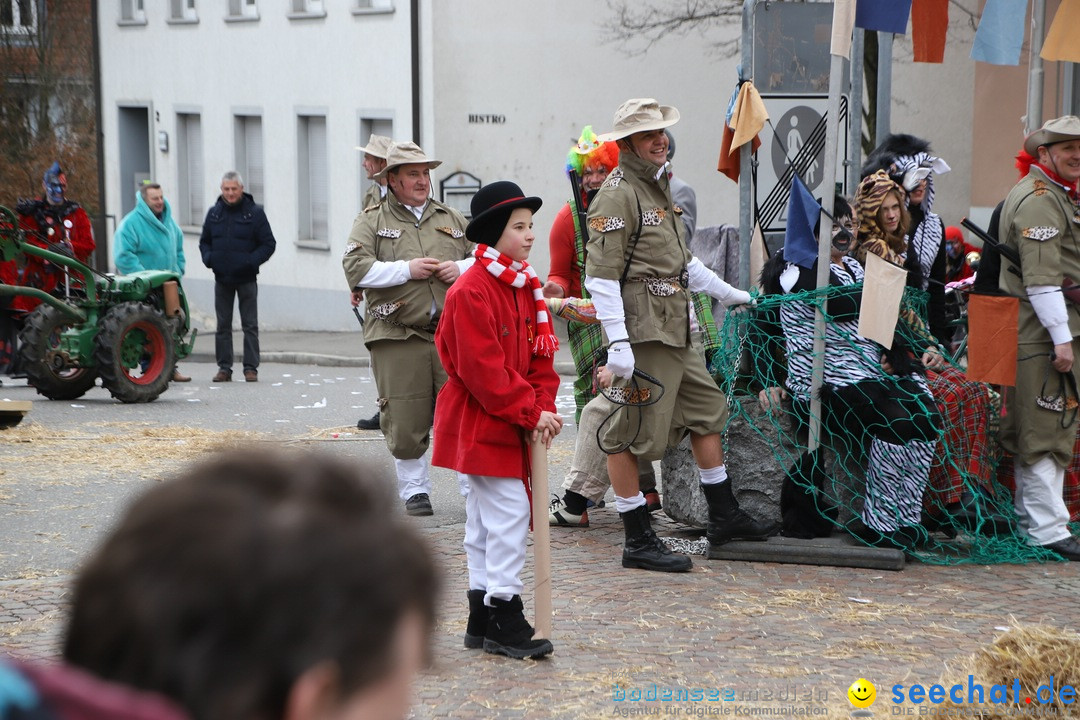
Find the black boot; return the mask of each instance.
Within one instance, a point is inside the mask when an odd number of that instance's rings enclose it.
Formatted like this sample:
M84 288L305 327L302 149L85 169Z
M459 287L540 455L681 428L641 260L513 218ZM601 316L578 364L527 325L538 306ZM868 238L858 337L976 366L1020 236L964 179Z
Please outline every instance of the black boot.
M626 568L636 568L666 572L684 572L691 569L693 561L687 556L672 552L652 531L649 513L644 504L628 512L620 513L625 529L625 540L621 564Z
M486 634L483 643L484 651L493 654L499 654L518 659L542 657L553 652L553 646L549 639L531 639L535 631L525 618L520 595L514 595L510 601L492 598L493 605L489 610Z
M721 545L733 540L745 540L762 541L775 534L778 529L778 523L759 521L741 510L731 488L731 480L715 484L700 484L708 505L708 520L706 536L711 546Z
M467 595L469 606L469 614L464 639L464 647L470 649L479 649L483 647L488 624L489 609L484 602L485 590L468 590Z

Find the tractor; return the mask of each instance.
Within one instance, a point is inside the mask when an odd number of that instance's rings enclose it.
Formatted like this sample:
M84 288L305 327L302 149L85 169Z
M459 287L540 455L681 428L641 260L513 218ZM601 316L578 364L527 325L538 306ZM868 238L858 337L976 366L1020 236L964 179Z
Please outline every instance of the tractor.
M32 287L0 283L0 296L26 295L39 299L42 303L27 315L19 335L21 364L31 385L42 395L53 400L70 400L80 397L94 387L97 377L114 398L125 403L153 402L169 385L177 362L191 353L197 331L191 329L188 303L177 273L165 271L145 271L119 276L102 273L75 259L61 246L42 241L42 246L28 240L14 212L0 205L0 261L17 261L33 255L57 266L65 273L62 298Z

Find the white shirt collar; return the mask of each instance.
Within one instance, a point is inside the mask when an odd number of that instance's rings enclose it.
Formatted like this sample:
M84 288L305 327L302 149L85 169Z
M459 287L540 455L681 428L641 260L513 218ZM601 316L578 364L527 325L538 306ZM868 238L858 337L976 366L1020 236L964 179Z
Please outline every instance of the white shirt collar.
M408 209L415 215L418 220L422 217L423 213L427 206L428 202L427 200L423 205L418 207L411 206L403 203L404 206Z

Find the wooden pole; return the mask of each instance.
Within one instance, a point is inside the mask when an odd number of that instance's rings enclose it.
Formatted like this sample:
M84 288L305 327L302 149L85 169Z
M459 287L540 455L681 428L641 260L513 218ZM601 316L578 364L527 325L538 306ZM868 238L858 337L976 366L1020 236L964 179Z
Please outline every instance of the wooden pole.
M551 567L550 554L550 529L548 519L548 483L547 450L542 441L538 439L531 444L531 475L533 532L535 633L534 637L550 639L552 626Z

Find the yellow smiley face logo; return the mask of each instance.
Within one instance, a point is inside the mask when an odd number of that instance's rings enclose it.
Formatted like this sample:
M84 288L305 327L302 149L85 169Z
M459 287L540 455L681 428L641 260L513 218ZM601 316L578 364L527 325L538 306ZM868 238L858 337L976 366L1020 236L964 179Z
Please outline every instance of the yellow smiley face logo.
M876 691L875 686L864 678L860 678L851 685L848 690L848 698L852 705L857 708L867 708L875 702L876 698Z

